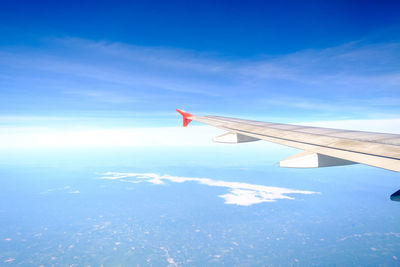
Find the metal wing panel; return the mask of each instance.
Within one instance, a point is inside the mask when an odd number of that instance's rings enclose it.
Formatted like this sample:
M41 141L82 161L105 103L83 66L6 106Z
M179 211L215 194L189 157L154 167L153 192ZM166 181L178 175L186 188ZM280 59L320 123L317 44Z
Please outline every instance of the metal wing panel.
M265 127L276 129L289 130L306 133L313 134L317 134L327 136L338 137L342 137L348 139L363 141L370 141L379 143L396 145L400 145L400 135L398 134L379 133L349 130L345 130L328 128L316 127L297 125L275 123L263 122L256 121L231 118L216 116L202 116L202 117L226 123L231 122L242 123L248 125L260 126Z
M400 135L375 133L369 132L342 130L284 124L280 124L252 121L214 116L192 116L193 120L205 123L223 129L236 132L253 137L309 151L378 167L400 172L400 144L399 146Z

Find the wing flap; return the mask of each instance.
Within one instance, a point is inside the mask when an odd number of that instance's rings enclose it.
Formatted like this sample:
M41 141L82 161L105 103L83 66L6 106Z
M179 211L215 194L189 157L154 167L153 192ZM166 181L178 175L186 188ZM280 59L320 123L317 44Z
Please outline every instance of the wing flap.
M245 135L240 134L236 132L230 132L223 134L214 138L213 139L214 142L220 143L224 143L233 144L240 143L251 142L261 140L256 138L255 138Z
M356 162L345 160L338 158L328 156L321 154L308 151L304 151L279 162L281 167L296 168L316 168L323 167L340 166L347 165L356 164Z

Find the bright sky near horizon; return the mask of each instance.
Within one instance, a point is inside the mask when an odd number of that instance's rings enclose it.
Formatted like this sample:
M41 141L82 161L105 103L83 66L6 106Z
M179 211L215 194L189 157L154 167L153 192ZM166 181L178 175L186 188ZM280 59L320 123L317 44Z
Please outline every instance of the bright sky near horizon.
M394 1L123 1L2 1L0 12L0 136L9 138L1 144L19 143L35 136L52 143L48 135L55 134L54 140L87 140L77 135L100 129L105 141L109 137L109 128L126 128L173 127L180 123L175 108L182 108L193 113L222 115L278 122L301 122L385 119L386 124L399 122L400 112L400 2ZM16 136L27 134L31 137L17 140ZM128 130L117 131L117 136L126 135Z

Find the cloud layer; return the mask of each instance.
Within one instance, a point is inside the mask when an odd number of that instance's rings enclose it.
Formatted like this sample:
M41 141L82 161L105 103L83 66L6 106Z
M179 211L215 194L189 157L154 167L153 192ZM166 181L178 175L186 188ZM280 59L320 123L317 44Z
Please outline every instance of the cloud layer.
M184 128L180 126L174 127L137 128L129 127L116 128L100 127L77 127L73 128L64 126L52 127L0 127L0 149L37 148L58 148L117 147L168 147L191 146L223 146L222 144L218 144L211 141L212 138L225 132L212 126L192 126ZM387 119L385 120L352 120L344 121L308 122L299 123L297 124L321 127L366 131L392 133L400 134L400 119ZM18 119L28 121L30 117ZM264 146L269 143L262 141ZM3 119L0 115L0 124ZM260 143L252 143L257 146ZM176 123L180 125L181 121Z
M102 42L73 38L47 39L39 48L25 47L1 49L0 80L0 103L6 114L24 114L53 113L73 115L91 114L112 116L116 117L129 116L128 112L166 113L180 107L193 111L210 112L222 114L257 114L292 118L306 115L314 117L329 116L337 119L399 116L400 56L400 43L372 43L358 41L325 49L300 51L296 53L270 56L262 55L252 58L226 58L214 54L156 47L142 47L118 43Z
M218 180L214 180L209 178L183 177L167 175L161 175L153 173L130 173L108 172L102 175L101 179L116 180L126 182L134 183L147 182L158 185L164 184L167 182L179 183L190 182L195 182L204 185L216 187L222 187L227 189L228 193L218 196L225 200L225 204L233 204L243 206L248 206L265 202L272 202L277 200L286 199L292 200L295 198L286 194L303 194L307 195L312 194L317 194L317 192L291 189L279 187L273 187L261 185L256 185L239 182L231 182Z
M195 114L211 114L285 123L318 121L337 120L341 122L325 123L326 127L339 128L351 124L342 120L367 118L351 125L361 126L353 129L382 132L398 132L400 112L400 43L371 43L359 41L319 50L306 50L284 55L261 55L250 58L228 58L214 54L159 47L145 47L113 42L95 41L76 38L43 39L36 47L0 47L0 103L2 112L0 118L0 148L39 147L105 147L210 145L209 140L218 133L214 130L198 127L183 130L173 126L181 124L179 115L175 112L175 108L183 108ZM390 119L383 122L375 119Z

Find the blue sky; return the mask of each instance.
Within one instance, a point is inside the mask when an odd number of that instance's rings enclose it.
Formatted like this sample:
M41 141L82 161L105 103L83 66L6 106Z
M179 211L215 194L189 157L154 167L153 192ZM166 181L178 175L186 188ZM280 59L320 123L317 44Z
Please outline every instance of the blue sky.
M141 2L127 1L3 1L0 12L0 122L2 126L74 125L148 127L175 126L178 118L174 108L182 108L193 113L223 115L283 122L299 122L356 119L383 119L398 118L400 113L400 4L396 1L149 1Z

